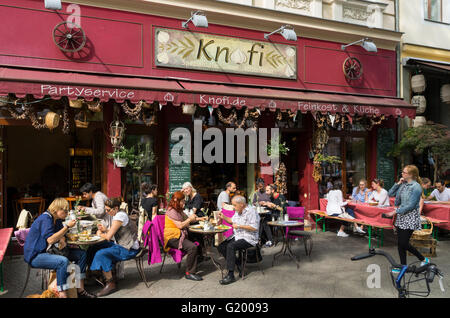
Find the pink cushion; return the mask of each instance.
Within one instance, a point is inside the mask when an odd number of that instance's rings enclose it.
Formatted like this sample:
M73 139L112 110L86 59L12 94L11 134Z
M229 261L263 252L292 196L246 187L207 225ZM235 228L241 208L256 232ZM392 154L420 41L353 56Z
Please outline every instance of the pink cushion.
M294 218L299 218L304 219L305 209L304 207L287 207L287 213L289 217L289 219ZM289 231L298 230L303 231L304 229L304 227L303 226L299 227L291 227L293 228L287 227L286 234L287 236L289 232ZM296 236L289 235L289 238L295 238Z
M222 208L222 213L227 217L232 218L236 212L228 210ZM227 238L233 234L233 230L231 227L231 229L223 233L223 235ZM232 225L228 223L224 220L223 219L223 224L226 225L230 226Z

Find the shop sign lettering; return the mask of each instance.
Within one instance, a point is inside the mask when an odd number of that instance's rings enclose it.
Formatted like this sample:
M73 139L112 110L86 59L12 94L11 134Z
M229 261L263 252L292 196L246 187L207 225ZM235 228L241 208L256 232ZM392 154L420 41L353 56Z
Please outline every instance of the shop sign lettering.
M199 96L200 104L221 105L226 105L239 106L241 107L246 106L246 100L243 98L237 97L223 96L219 97L213 96L201 95Z
M309 111L313 112L317 112L317 111L321 112L342 113L346 113L366 115L380 115L381 113L380 109L376 107L372 106L353 105L341 104L312 103L308 102L298 102L298 110L305 112Z
M157 66L220 72L264 76L291 79L296 79L297 73L297 55L296 46L266 42L253 41L245 39L190 32L186 31L157 28L155 32L155 62Z
M59 96L63 96L76 97L80 96L85 97L101 98L124 99L131 99L135 97L135 92L131 91L118 89L93 88L66 86L43 85L41 87L41 95Z

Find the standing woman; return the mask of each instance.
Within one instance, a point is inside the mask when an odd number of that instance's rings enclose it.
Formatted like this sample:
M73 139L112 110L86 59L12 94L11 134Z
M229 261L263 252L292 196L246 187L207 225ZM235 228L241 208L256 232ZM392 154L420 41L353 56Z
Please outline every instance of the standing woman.
M409 243L410 238L413 232L421 229L421 223L419 210L422 193L421 181L419 176L419 172L417 167L413 165L406 165L402 171L402 177L397 184L392 187L389 192L389 196L396 196L395 203L396 210L385 215L390 216L396 215L395 225L397 229L398 241L398 250L401 264L406 265L407 254L405 253L408 251L415 255L421 262L422 260L421 266L429 262L429 259L424 257L420 252ZM393 269L392 272L399 273L401 269Z
M146 212L150 220L151 220L157 215L158 207L158 202L157 197L158 193L157 186L156 184L149 184L145 182L141 185L141 189L143 193L144 197L141 204L143 208Z
M198 221L197 215L193 214L188 217L184 214L183 210L185 205L185 197L182 191L178 191L173 194L165 216L164 239L164 248L167 252L170 248L182 250L187 253L187 266L185 276L186 279L197 281L203 280L200 276L195 274L197 270L197 258L199 251L196 245L187 238L188 234L187 229L191 223Z
M65 256L47 253L47 249L53 245L57 246L61 250L67 246L65 236L69 229L76 225L76 220L70 220L64 226L62 222L67 216L69 208L69 203L63 198L56 198L50 205L47 211L42 214L33 222L28 235L25 241L24 250L24 260L34 268L50 269L56 271L57 288L60 298L67 298L66 290L70 287L67 282L69 275L67 269L71 261L75 261L81 271L79 288L77 288L78 298L95 298L95 295L88 293L84 288L84 282L86 266L86 252L80 249L75 249L69 248L67 257Z

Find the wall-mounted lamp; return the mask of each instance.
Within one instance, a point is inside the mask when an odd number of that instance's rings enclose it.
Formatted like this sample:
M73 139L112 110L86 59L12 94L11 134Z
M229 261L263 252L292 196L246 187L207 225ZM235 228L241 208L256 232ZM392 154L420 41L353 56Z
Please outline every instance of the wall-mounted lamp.
M182 27L184 28L188 28L188 24L191 20L195 27L208 27L208 21L206 15L201 11L196 11L191 13L191 16L186 22L182 22Z
M361 45L366 51L371 52L377 52L377 48L373 41L368 38L364 38L364 39L345 45L341 45L341 49L343 50L347 47L361 42Z
M292 26L288 25L285 25L280 28L268 34L264 34L264 38L267 39L273 34L276 33L280 33L286 40L293 41L297 41L297 36Z
M61 0L45 0L45 7L46 9L57 10L61 10L62 8Z

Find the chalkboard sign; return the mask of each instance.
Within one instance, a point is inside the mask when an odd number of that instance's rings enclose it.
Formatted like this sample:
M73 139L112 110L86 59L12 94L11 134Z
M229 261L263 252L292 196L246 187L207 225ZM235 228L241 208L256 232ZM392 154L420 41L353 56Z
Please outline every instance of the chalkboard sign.
M175 163L172 154L172 150L174 146L179 147L181 139L188 140L190 141L191 135L186 130L186 133L183 133L182 137L178 136L178 139L172 140L172 134L173 130L177 128L184 128L189 129L185 126L179 125L170 125L169 128L169 192L173 192L181 190L183 183L191 181L191 148L187 149L188 153L183 153L182 149L178 152L178 156L185 156L189 158L188 162L183 161L180 163Z
M380 128L377 132L377 178L384 180L384 188L388 190L392 187L395 181L395 171L394 162L393 158L387 156L387 153L392 150L394 144L395 138L395 134L393 128Z
M87 182L92 182L93 177L92 170L92 156L71 156L70 161L70 186L71 192L77 193L83 184Z

